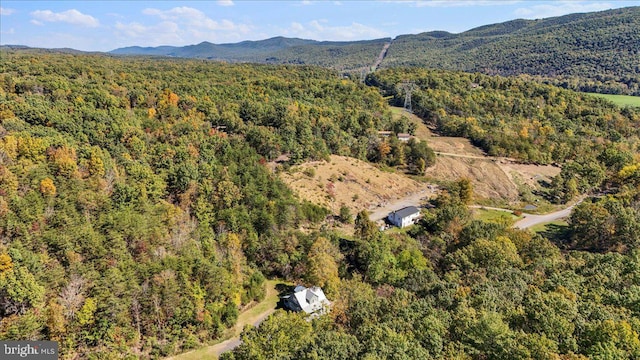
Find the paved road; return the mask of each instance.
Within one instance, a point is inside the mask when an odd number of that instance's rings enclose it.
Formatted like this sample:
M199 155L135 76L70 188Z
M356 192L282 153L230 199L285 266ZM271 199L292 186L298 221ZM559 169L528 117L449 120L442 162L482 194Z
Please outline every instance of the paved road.
M572 205L567 208L551 213L541 215L527 214L523 214L524 218L516 222L514 225L515 228L522 229L528 228L539 224L552 222L553 221L569 217L573 208L576 205Z
M583 200L581 198L577 203L566 208L552 213L538 215L534 214L528 214L524 213L522 214L523 218L517 221L512 227L519 229L523 229L531 227L543 223L547 223L569 217L573 208ZM501 208L480 206L477 205L473 205L469 208L481 208L491 210L502 211L506 212L513 213L513 210L505 209Z
M400 209L407 206L419 206L428 196L432 192L424 190L422 191L397 200L382 207L378 208L370 213L370 220L375 221L383 219L392 211ZM576 203L566 208L555 212L540 215L523 213L522 218L513 225L514 228L523 229L531 227L539 224L546 223L569 217L574 206L582 202L582 199ZM471 205L470 208L481 208L491 210L501 211L513 213L513 210L501 208L475 205Z

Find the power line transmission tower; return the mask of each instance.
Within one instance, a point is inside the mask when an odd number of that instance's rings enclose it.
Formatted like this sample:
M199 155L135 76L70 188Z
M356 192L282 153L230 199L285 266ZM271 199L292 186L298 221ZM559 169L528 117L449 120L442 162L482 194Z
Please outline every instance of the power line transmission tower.
M400 85L399 87L405 92L405 97L404 108L410 113L412 113L412 109L411 98L412 93L417 87L414 82L406 80L404 80Z

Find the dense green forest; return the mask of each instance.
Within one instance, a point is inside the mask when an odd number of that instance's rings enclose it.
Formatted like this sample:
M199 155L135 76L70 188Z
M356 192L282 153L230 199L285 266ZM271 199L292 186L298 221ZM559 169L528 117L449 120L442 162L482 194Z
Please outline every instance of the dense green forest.
M388 70L368 76L368 86L320 67L215 63L201 60L151 59L4 50L0 61L0 339L49 339L59 341L62 358L156 358L195 348L220 338L246 306L263 298L265 277L322 286L333 304L330 314L307 322L301 315L278 311L258 329L246 329L241 347L222 356L228 359L386 359L510 359L630 359L640 357L640 167L637 110L619 108L604 100L540 84L526 77L512 78L419 69ZM406 233L382 233L363 211L355 218L355 236L347 237L321 225L329 210L296 198L267 164L284 153L292 164L339 154L392 166L406 165L418 174L436 159L426 143L413 141L402 146L395 137L380 139L377 131L411 132L407 119L393 120L386 99L399 103L405 95L395 87L404 79L416 82L414 110L439 132L469 138L491 154L512 156L527 162L557 162L564 167L548 191L562 203L592 189L610 193L587 199L576 207L564 235L555 237L512 229L509 224L474 221L467 207L472 190L466 180L452 181L424 214L423 220Z
M640 150L640 111L636 108L621 108L601 98L562 89L549 85L541 84L527 76L506 77L416 68L399 68L380 71L369 75L366 83L379 87L385 96L391 96L396 105L403 104L406 95L399 85L404 81L412 81L416 87L412 94L412 107L415 113L444 135L465 137L484 150L488 155L512 157L524 162L544 164L564 164L561 174L555 178L549 196L556 202L565 202L580 194L596 189L604 189L616 186L620 179L617 175L625 166L633 165Z
M529 74L563 87L588 92L640 95L640 46L640 7L625 8L585 14L574 14L558 17L535 20L517 20L479 27L459 34L436 32L398 36L390 47L382 67L417 66L504 75Z
M637 359L640 355L640 309L638 305L640 294L639 191L636 183L633 206L614 196L599 204L585 203L571 220L573 243L553 243L541 235L509 228L509 224L474 221L455 187L435 201L436 208L426 212L423 221L406 234L385 234L377 231L364 214L359 214L356 224L356 238L350 241L335 235L333 242L345 255L339 263L342 277L330 314L308 323L297 313L276 312L258 328L247 328L242 336L242 344L232 352L223 354L222 359L584 359ZM627 242L616 247L619 252L608 252L608 245L592 238L592 231L581 224L590 223L591 206L615 210L601 217L590 226L600 228L599 237L615 241L606 229L614 215L617 226L629 228Z
M120 59L103 56L50 54L32 51L2 52L0 83L0 319L0 339L48 338L60 341L63 358L86 357L94 353L104 357L167 355L219 337L224 328L234 324L239 308L262 296L264 275L306 277L306 255L315 238L290 231L302 223L323 220L328 211L309 203L299 203L265 164L285 152L293 163L308 159L321 159L332 153L364 158L378 149L378 130L389 130L392 124L389 110L378 91L321 68L219 64L199 61Z

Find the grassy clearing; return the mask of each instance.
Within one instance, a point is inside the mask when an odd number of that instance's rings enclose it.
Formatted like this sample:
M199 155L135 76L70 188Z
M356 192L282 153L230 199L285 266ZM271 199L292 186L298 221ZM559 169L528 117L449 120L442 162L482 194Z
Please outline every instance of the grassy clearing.
M521 218L509 212L504 211L481 208L473 210L474 219L489 222L505 223L506 222L512 223Z
M588 94L604 98L614 103L619 106L623 107L625 106L640 107L640 96L618 95L604 94L592 93L588 93Z
M557 227L568 227L568 222L564 220L557 220L552 222L539 224L533 226L529 228L532 231L536 233L542 233L550 231L552 228Z
M267 310L275 309L279 299L279 294L276 289L279 284L286 285L292 285L278 280L267 280L266 287L267 292L264 300L259 303L255 306L241 313L238 318L237 324L242 324L242 326L235 325L236 332L235 335L238 336L246 324L254 324Z
M414 225L403 228L399 228L395 226L390 227L389 229L385 230L385 233L389 235L390 234L406 234L408 230L412 228Z
M570 241L570 235L569 226L567 222L563 220L559 220L551 222L540 224L533 226L528 229L541 235L546 238L553 243L562 248Z

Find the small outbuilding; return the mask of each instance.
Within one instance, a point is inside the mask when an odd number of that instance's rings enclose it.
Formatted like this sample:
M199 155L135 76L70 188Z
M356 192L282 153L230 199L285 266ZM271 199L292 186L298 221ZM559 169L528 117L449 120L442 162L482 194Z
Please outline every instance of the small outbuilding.
M307 288L300 285L295 287L293 293L282 297L283 303L285 307L293 311L303 311L308 314L324 314L330 303L329 301L320 287L315 287Z
M409 206L390 213L387 218L394 225L398 227L403 228L414 224L416 219L420 217L420 211L417 207L413 206Z

